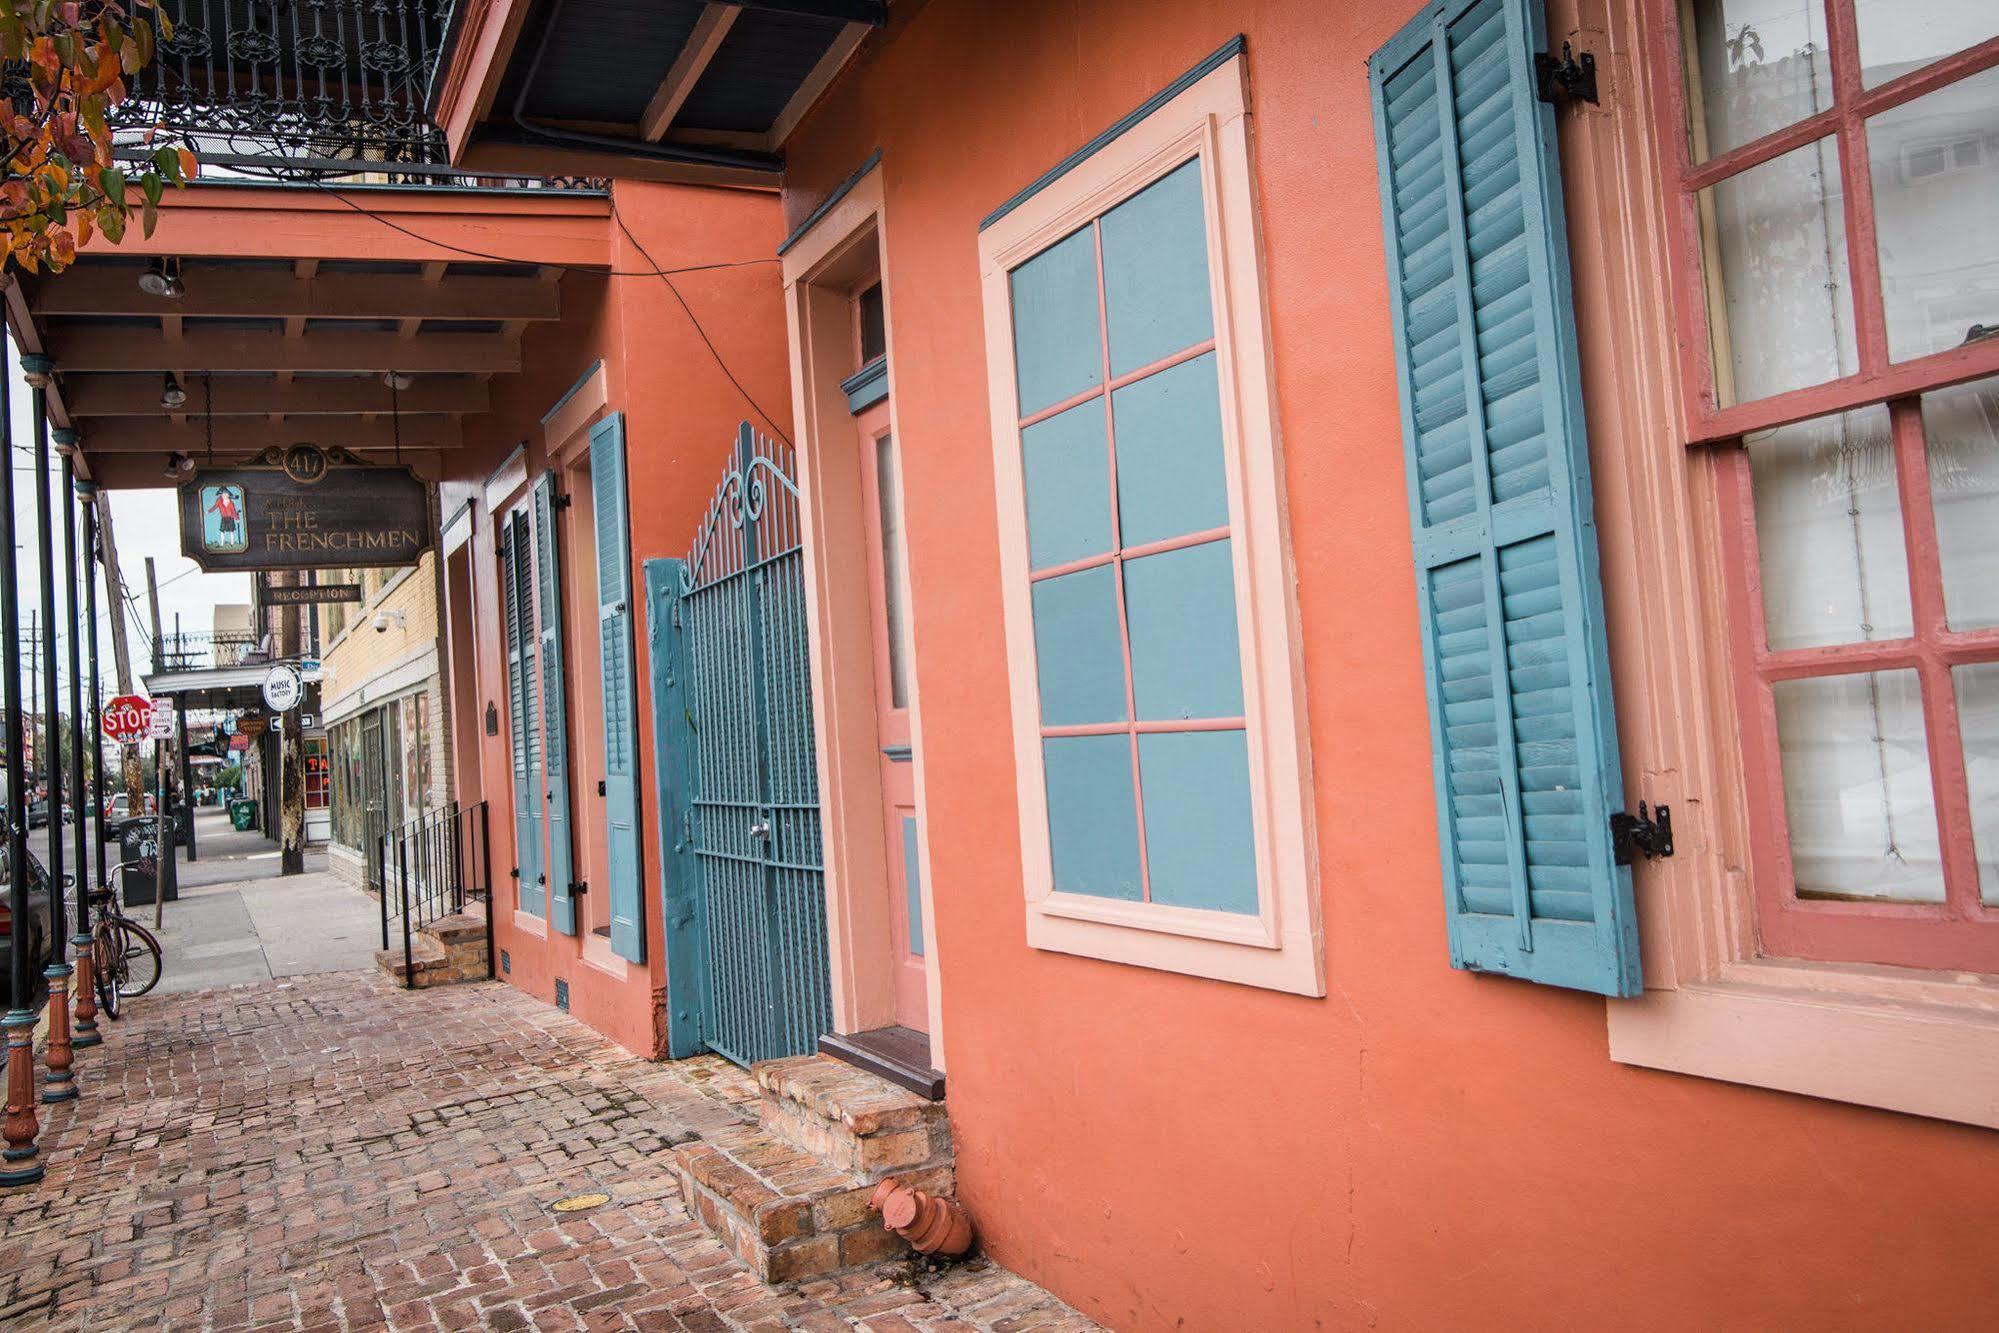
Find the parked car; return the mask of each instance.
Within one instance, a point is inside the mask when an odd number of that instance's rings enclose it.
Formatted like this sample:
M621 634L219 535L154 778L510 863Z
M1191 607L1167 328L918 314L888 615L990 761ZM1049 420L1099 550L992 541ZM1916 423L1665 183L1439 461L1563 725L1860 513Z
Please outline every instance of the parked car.
M46 881L40 873L33 873L28 899L30 922L32 973L38 992L42 984L40 977L51 958L51 905ZM12 1007L16 1002L12 992L13 952L12 935L11 888L7 849L0 844L0 1002ZM39 865L30 858L31 872L39 872Z
M39 798L30 801L28 808L28 825L31 829L46 827L49 821L49 813L48 802L46 798Z

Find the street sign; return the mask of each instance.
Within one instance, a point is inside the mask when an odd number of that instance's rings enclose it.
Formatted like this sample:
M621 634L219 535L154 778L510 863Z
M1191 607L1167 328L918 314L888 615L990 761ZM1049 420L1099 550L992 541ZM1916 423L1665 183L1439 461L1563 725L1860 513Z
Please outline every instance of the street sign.
M303 681L298 669L288 663L279 663L272 666L265 676L262 685L262 695L266 703L273 711L281 713L289 711L299 703L303 695Z
M111 741L121 744L133 744L148 738L154 709L151 701L144 696L128 694L115 697L104 708L101 724L104 735Z
M148 736L151 740L162 741L173 739L175 718L173 706L169 703L160 703L153 707L150 714Z

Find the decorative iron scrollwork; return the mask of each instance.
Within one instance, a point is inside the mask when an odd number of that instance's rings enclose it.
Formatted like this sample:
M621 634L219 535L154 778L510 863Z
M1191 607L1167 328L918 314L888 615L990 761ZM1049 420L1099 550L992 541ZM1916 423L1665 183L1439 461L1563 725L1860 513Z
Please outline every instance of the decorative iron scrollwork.
M683 594L758 567L775 554L796 546L800 539L800 492L794 477L795 455L788 447L759 434L746 423L739 429L738 442L699 527L680 576ZM724 534L725 530L739 535L732 541L716 540Z

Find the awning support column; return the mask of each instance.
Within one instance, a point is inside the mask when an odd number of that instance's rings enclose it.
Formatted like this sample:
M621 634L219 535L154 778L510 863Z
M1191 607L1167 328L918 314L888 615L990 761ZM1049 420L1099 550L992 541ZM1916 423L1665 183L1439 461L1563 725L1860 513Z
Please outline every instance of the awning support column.
M42 1100L47 1105L77 1098L70 1036L68 938L64 882L66 861L62 821L64 778L61 755L60 686L57 672L54 549L47 388L54 364L45 356L25 356L21 364L30 389L34 444L35 511L41 617L46 629L41 645L45 753L36 757L47 791L48 833L46 866L51 919L50 962L45 974L48 981L48 1020Z
M72 429L57 429L53 435L62 456L62 526L66 599L73 627L67 637L68 652L70 733L69 788L75 813L71 831L75 882L72 946L74 958L72 1049L101 1045L92 972L92 936L88 907L92 882L89 876L84 771L85 746L98 736L94 726L86 732L82 687L82 618L78 613L78 581L75 456L78 434Z
M8 857L11 928L11 1006L4 1020L6 1039L6 1099L4 1121L0 1126L6 1146L0 1153L0 1186L24 1186L41 1181L45 1170L37 1159L39 1126L34 1099L34 1008L27 864L28 846L19 617L16 565L11 565L0 579L0 678L0 700L4 700L4 760L7 782L4 817ZM10 461L0 469L0 552L13 562L15 530L14 472ZM0 336L0 451L9 461L13 455L11 384L5 338Z

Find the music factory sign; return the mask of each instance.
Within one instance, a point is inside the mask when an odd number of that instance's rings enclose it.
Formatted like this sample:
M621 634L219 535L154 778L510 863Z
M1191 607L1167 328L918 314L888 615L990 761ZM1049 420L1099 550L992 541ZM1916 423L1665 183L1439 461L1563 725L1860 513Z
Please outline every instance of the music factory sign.
M178 489L182 552L208 572L398 566L411 565L434 543L428 488L406 467L367 466L343 450L297 444L267 449L247 466L201 469Z

